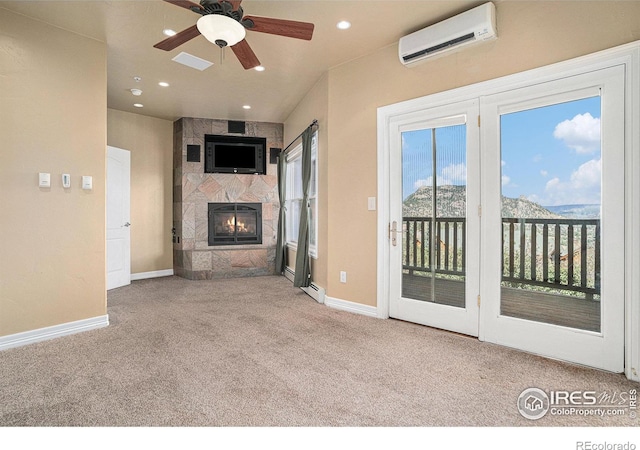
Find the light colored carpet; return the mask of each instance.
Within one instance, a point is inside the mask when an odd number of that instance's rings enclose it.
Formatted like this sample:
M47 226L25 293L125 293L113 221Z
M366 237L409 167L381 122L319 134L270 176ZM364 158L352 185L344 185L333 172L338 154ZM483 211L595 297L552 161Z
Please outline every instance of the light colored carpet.
M171 277L133 282L130 286L108 292L110 327L0 352L0 424L4 426L529 426L638 426L638 420L628 417L561 417L549 415L535 422L522 418L516 408L517 397L525 388L536 387L546 390L590 390L600 392L626 392L639 386L618 375L579 367L480 342L476 339L400 321L375 319L331 309L314 301L282 277L264 277L210 281L192 281Z

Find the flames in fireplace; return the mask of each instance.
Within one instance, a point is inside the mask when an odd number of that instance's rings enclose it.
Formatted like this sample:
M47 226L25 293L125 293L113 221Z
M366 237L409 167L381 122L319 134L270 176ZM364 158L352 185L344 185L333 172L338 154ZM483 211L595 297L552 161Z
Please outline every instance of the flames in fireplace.
M249 225L237 218L233 215L225 221L223 217L222 222L218 232L231 234L235 233L242 234L255 234L256 226L255 221Z

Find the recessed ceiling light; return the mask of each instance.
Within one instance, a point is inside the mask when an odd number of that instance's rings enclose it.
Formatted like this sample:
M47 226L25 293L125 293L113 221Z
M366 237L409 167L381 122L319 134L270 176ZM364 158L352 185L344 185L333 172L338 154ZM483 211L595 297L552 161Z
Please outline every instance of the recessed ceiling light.
M143 104L137 103L136 102L133 106L138 108L142 108L143 106Z
M177 34L176 31L167 28L163 30L163 34L170 37L175 36Z
M337 23L337 28L343 30L349 29L351 27L351 23L347 21L341 21Z
M265 71L265 67L261 66L256 66L254 69L259 72Z
M131 93L135 96L140 96L142 94L142 90L135 88L131 89L130 88Z
M158 84L160 85L158 86L167 87L169 86L169 83L165 82L159 82Z
M251 106L249 105L245 105L244 104L243 109L247 110L251 109Z

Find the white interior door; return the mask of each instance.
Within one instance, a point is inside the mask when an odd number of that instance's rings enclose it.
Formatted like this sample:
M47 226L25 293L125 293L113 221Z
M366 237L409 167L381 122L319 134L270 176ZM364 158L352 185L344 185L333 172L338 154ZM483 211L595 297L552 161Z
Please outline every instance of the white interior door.
M130 151L108 146L107 151L107 221L106 232L107 240L106 244L107 250L107 290L130 284L131 280L130 259Z
M389 316L396 318L476 336L478 335L479 249L479 158L478 101L469 101L395 117L390 126L390 283Z
M481 98L482 134L482 188L483 206L482 229L482 301L480 327L480 339L546 356L621 373L624 367L624 197L624 71L622 67L613 67Z

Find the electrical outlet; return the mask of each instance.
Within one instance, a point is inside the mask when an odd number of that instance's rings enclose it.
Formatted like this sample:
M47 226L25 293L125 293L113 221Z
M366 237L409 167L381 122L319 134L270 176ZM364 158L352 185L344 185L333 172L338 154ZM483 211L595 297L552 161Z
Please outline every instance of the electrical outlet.
M340 282L343 283L347 283L347 275L346 271L341 271L340 274Z

